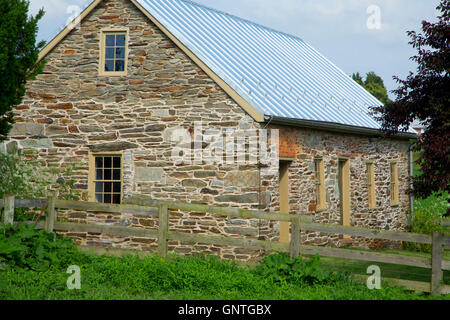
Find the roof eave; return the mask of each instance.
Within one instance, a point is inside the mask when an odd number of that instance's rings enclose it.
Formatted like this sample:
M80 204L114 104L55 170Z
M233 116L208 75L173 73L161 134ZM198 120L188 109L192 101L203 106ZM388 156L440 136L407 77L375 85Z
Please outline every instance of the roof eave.
M382 137L384 136L381 130L377 129L347 125L335 123L307 120L297 119L278 117L269 117L267 123L282 125L292 126L311 129L316 129L326 131L341 133L362 135L376 137ZM413 139L418 139L417 134L405 132L401 132L394 135L390 138L406 140Z

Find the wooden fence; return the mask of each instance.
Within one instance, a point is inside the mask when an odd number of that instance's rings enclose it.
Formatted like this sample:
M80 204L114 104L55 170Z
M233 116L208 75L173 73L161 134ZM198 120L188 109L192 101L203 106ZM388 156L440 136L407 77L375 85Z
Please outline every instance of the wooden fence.
M47 208L48 213L44 222L39 222L36 228L43 228L49 232L62 231L97 233L119 237L137 237L158 239L158 254L166 259L168 250L168 240L241 247L271 251L288 252L292 258L302 255L313 255L385 263L404 265L431 269L431 282L424 282L396 279L383 279L398 285L403 286L409 289L430 292L434 295L450 293L450 286L442 284L443 276L443 270L450 270L450 262L443 259L444 246L450 246L450 237L446 237L440 233L429 235L393 231L377 230L337 225L313 223L309 220L298 215L290 215L255 211L236 208L229 208L206 205L154 200L145 198L133 198L126 200L125 204L117 205L75 201L59 200L52 196L45 199L16 199L12 196L5 196L0 202L0 208L4 207L3 224L13 223L14 217L14 208ZM215 214L221 216L278 221L286 221L291 223L291 243L285 243L257 240L195 234L169 231L169 220L170 210ZM430 258L416 257L394 254L305 245L301 245L300 236L301 230L335 234L342 234L366 238L432 244L432 254ZM158 218L159 223L158 231L119 226L57 222L57 209L67 209L107 213L129 213L139 217Z

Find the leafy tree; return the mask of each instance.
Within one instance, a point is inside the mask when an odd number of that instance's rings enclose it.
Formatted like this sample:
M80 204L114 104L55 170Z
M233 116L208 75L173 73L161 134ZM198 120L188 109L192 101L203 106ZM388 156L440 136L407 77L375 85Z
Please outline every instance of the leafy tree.
M382 124L382 128L385 133L390 135L407 130L412 122L416 119L420 120L426 127L425 133L413 145L413 151L422 151L417 162L421 167L422 174L414 178L414 194L420 197L426 198L434 192L449 191L450 171L450 70L450 1L443 0L437 8L441 15L436 23L422 22L422 33L418 34L413 31L407 31L408 36L412 39L409 43L418 51L417 55L410 58L418 63L416 74L410 73L405 81L397 77L393 78L400 84L399 88L393 91L396 95L395 102L380 106L371 107L375 118Z
M48 196L48 192L51 190L57 191L59 197L70 200L79 200L81 193L77 189L72 176L82 167L81 163L73 164L69 165L63 170L53 167L43 167L39 161L35 160L37 153L36 151L29 151L25 157L19 150L13 150L13 152L4 154L0 152L0 198L7 194L12 194L19 198L39 198Z
M363 87L369 92L373 95L384 104L393 102L389 99L387 90L382 79L377 75L373 72L366 73L366 81L361 76L358 71L357 73L352 75L353 80L355 81Z
M43 42L36 43L36 37L38 29L37 23L44 15L42 8L35 17L28 15L29 5L29 1L23 0L0 0L0 75L1 79L0 84L0 142L6 139L7 135L11 128L13 123L13 107L20 104L25 93L25 85L27 80L32 79L42 71L45 61L37 63L39 52L43 47L45 43Z

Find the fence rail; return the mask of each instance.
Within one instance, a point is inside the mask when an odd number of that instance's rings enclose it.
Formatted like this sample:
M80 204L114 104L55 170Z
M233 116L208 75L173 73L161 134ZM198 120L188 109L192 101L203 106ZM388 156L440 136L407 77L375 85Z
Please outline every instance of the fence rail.
M450 261L443 260L444 246L450 246L450 238L436 232L432 236L426 235L402 232L370 229L327 224L319 224L298 215L290 215L255 211L237 208L228 208L215 206L166 201L137 197L126 200L124 204L119 205L63 200L59 200L52 196L45 199L17 199L13 196L5 196L0 202L0 208L4 208L3 223L14 223L14 208L34 207L38 208L47 207L46 221L37 223L36 228L43 228L50 232L61 231L96 233L119 237L133 237L158 239L158 254L163 257L167 257L169 240L207 244L232 246L271 251L288 252L292 258L302 255L313 255L317 254L321 256L396 264L431 269L431 279L430 283L396 279L390 279L392 283L404 286L409 289L432 292L433 295L450 293L450 285L442 285L443 275L443 270L450 270ZM169 231L169 219L171 210L214 214L220 216L251 219L260 219L274 221L286 221L291 223L291 243L286 243L208 235L193 234L174 231ZM335 234L341 234L374 239L412 242L432 245L432 254L430 258L414 257L396 254L304 245L300 241L301 230ZM118 226L94 224L82 224L57 221L57 209L68 209L84 211L108 213L127 213L142 217L150 217L159 219L158 231Z

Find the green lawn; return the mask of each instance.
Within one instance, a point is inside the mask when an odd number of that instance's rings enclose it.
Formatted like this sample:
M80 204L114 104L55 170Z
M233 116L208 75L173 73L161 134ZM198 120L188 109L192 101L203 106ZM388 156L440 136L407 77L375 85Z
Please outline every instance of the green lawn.
M431 269L416 267L385 263L364 261L345 259L325 257L321 258L324 267L333 270L345 270L355 274L366 275L367 268L372 265L376 265L380 267L382 273L382 277L389 278L408 280L426 282L430 283L431 275ZM403 251L383 250L381 252L415 256L430 257L429 255L413 252ZM450 271L444 270L443 275L444 283L450 285ZM445 260L450 260L450 254L446 253Z
M298 277L293 267L284 275L286 265L269 265L267 272L263 273L256 267L243 267L228 261L224 261L211 257L185 257L173 256L166 262L155 256L140 257L129 255L120 257L83 254L74 255L72 263L81 266L81 290L69 290L66 286L68 275L65 268L60 265L51 266L43 271L16 269L0 272L0 299L93 299L133 299L218 300L267 300L356 299L360 300L401 299L432 299L428 294L414 293L395 287L384 287L380 290L370 290L365 286L349 280L328 280L327 276L315 284L309 283L304 276ZM327 269L328 259L322 259L323 267L313 267L313 273L319 271L318 280L321 276L322 269ZM450 300L450 295L438 298ZM355 266L357 272L360 266Z

